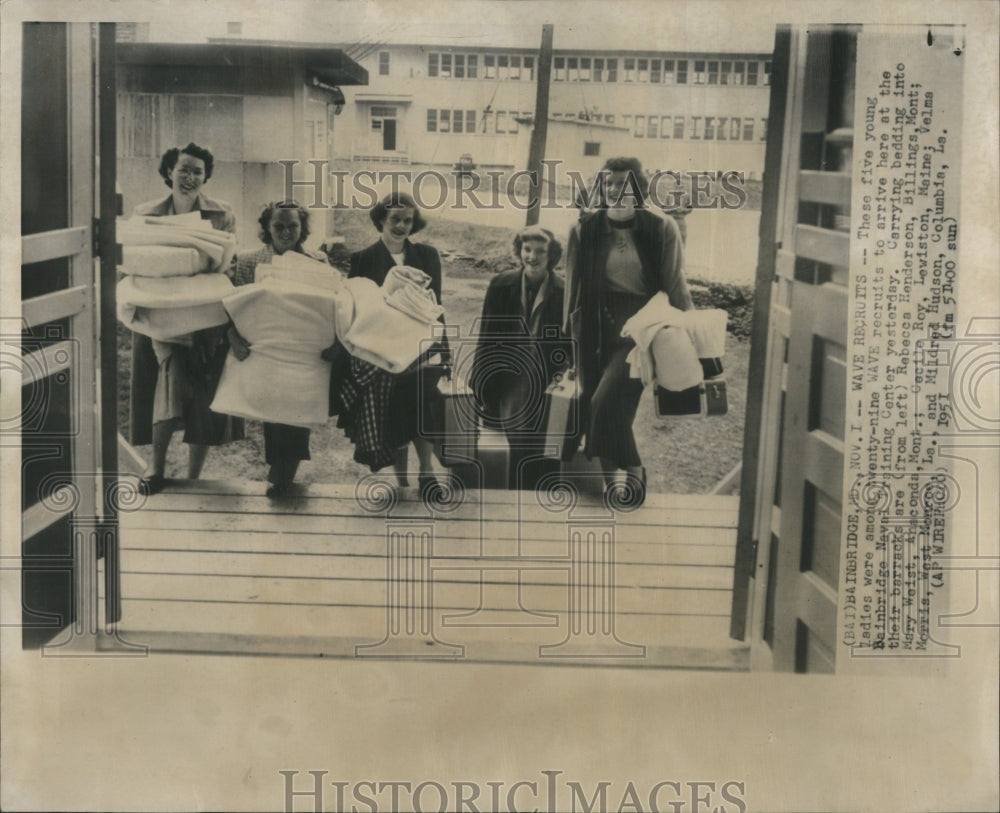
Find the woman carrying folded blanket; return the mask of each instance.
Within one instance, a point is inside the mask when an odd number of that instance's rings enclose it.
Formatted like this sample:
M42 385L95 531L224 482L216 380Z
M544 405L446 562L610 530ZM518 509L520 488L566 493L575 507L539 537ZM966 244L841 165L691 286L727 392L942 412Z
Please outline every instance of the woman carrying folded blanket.
M225 326L201 330L169 342L154 340L137 333L133 335L133 357L130 433L133 444L152 443L152 462L142 476L142 489L151 494L163 489L168 446L175 430L184 427L183 441L189 445L188 477L196 480L200 475L209 447L244 438L244 425L241 419L215 413L209 409L228 349ZM197 212L217 230L236 233L235 217L229 205L206 196L201 189L212 176L214 158L210 151L192 142L182 148L170 148L161 157L159 173L172 192L168 197L135 206L134 216L159 217Z
M324 255L309 251L302 246L309 235L309 213L296 201L274 201L265 206L258 221L260 227L259 236L264 245L256 250L237 254L234 258L231 273L232 282L237 286L253 283L257 266L266 263L288 251L296 252L323 263L329 262ZM280 497L288 494L301 460L310 460L310 429L277 423L263 422L265 461L269 465L267 497ZM233 355L241 362L251 354L251 346L231 323L228 334Z
M450 360L446 340L433 350L424 353L417 366L439 351L443 366L435 371L426 369L393 375L351 358L352 377L346 383L347 393L354 389L353 405L341 404L339 424L356 444L355 459L376 470L392 462L399 486L408 486L407 473L408 444L413 443L419 460L418 482L422 495L432 495L439 485L434 473L432 440L427 435L433 428L422 424L443 411L437 385ZM397 266L407 266L426 273L437 304L441 302L441 262L437 250L427 244L411 242L409 237L424 228L426 222L412 197L401 192L384 196L370 212L370 218L381 236L373 245L351 256L349 277L366 277L381 286L390 270ZM357 397L361 390L368 390L370 397ZM386 330L391 331L393 326L387 323Z
M581 386L581 407L586 433L585 455L600 458L607 491L618 490L629 500L641 505L646 495L646 473L634 437L632 426L644 387L641 379L631 378L627 359L636 342L621 335L624 324L661 290L676 310L691 310L692 302L684 275L682 239L675 220L647 204L648 183L637 158L609 158L601 173L599 208L583 217L571 232L568 245L564 324L577 349L577 370ZM619 479L624 471L624 485Z

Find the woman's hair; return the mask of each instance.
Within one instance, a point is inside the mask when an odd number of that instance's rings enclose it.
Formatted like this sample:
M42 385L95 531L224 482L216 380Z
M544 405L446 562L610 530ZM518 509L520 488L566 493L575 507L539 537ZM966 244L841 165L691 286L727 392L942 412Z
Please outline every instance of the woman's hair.
M411 233L416 233L423 229L427 224L414 200L409 194L396 192L385 195L370 211L370 218L378 231L381 232L387 218L389 209L408 207L413 209L414 219Z
M562 245L550 230L536 226L528 226L521 230L514 236L513 246L515 255L520 258L521 250L524 242L532 240L546 242L548 249L547 271L550 271L556 267L563 255Z
M293 200L280 200L271 202L265 205L258 219L260 230L258 235L261 242L267 245L272 245L272 238L270 232L270 224L275 211L279 209L292 209L297 211L300 223L300 234L296 248L300 247L310 235L309 222L309 213L301 204Z
M628 172L630 177L622 195L631 194L637 195L639 199L639 205L644 205L649 195L649 182L643 170L640 160L634 157L616 157L607 159L600 176L600 206L604 209L608 204L606 198L603 178L605 173L612 172Z
M214 165L214 157L211 151L190 141L186 146L169 148L163 155L159 166L159 173L168 187L172 188L172 181L169 173L174 169L181 154L186 154L202 160L205 165L205 183L211 178Z

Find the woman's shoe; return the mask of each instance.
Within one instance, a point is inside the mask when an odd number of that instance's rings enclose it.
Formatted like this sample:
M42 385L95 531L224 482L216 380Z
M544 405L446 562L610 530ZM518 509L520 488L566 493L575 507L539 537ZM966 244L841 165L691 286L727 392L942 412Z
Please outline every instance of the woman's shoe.
M165 477L161 474L151 473L153 474L143 474L140 478L137 486L139 493L145 496L151 496L162 491L165 485Z
M645 502L647 490L647 473L645 467L642 467L639 475L626 471L624 482L611 483L606 487L604 495L605 504L611 509L629 511L641 507Z
M280 483L271 483L266 490L265 495L269 498L280 498L288 496L291 490L292 482L282 482Z
M426 474L422 473L418 475L418 486L420 495L422 500L427 503L436 504L442 502L444 495L444 489L435 474Z

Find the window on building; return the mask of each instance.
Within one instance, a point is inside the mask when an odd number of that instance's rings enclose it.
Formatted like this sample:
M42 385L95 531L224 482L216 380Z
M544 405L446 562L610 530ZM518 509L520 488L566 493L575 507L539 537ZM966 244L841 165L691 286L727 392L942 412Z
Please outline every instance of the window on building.
M604 70L604 58L593 58L593 80L597 82L605 81Z
M580 60L580 81L587 82L591 81L592 77L592 63L591 58L583 57Z
M496 127L495 132L498 134L502 134L507 132L506 113L505 111L496 111Z
M609 58L607 61L607 67L606 82L617 82L617 68L618 62L617 58Z
M428 66L427 73L428 77L437 77L439 69L439 59L437 53L428 53Z
M649 62L648 58L639 58L637 61L637 81L644 83L649 83Z
M484 55L484 74L486 79L494 79L497 77L496 58L494 55Z
M635 65L636 61L634 58L624 58L624 82L634 82L636 78L636 69Z
M689 133L689 137L692 139L701 139L704 133L703 124L703 117L697 116L693 116L691 119L691 125Z
M662 116L660 123L660 139L667 139L671 137L671 129L672 125L670 116Z
M242 34L242 21L230 21L226 23L227 27L227 35L234 35L238 36Z
M574 82L579 80L578 57L567 57L567 81Z
M767 130L768 120L765 118L761 118L761 133L759 139L761 141L765 141L767 137Z
M646 115L635 115L635 121L634 136L642 139L645 135L645 127Z
M428 109L427 114L427 132L432 133L437 132L437 111L433 109Z
M450 110L439 110L439 132L446 133L452 132L451 131Z
M674 128L673 135L673 139L683 139L685 130L685 120L684 116L673 116L673 124Z
M692 82L694 84L706 84L707 80L706 68L706 64L705 60L694 60L694 64Z
M721 117L717 117L716 128L716 140L727 140L727 130L726 125L729 117Z
M758 84L758 79L759 63L752 61L747 64L747 80L746 84L749 85L754 86Z
M667 59L663 61L663 82L667 84L672 84L676 81L674 72L675 68L674 60Z
M654 139L658 137L658 133L659 117L655 115L648 115L647 132L647 138Z
M732 62L728 61L720 61L720 67L719 84L724 85L730 84L730 77L732 70Z
M714 140L715 136L715 117L707 116L704 120L704 140Z
M453 110L451 118L452 120L452 131L455 133L464 133L464 115L462 110Z
M662 59L652 59L650 62L650 83L659 84L662 80Z
M518 80L521 78L521 57L518 55L512 55L510 58L510 78Z
M465 131L468 133L476 133L476 111L471 109L465 111L465 116L466 120L465 125Z
M523 59L523 73L522 78L532 81L534 80L534 57L530 56L525 56Z
M452 54L440 54L440 72L439 74L441 77L452 78Z
M470 54L466 58L466 77L472 79L476 79L478 75L478 55Z
M505 80L510 77L510 61L508 55L498 55L497 59L498 69L498 79Z
M390 52L386 51L381 51L379 54L379 76L388 76L390 71Z
M676 84L687 84L688 76L688 60L677 60L676 77Z
M766 61L762 64L764 65L763 72L763 85L770 85L771 79L771 72L772 64L770 61Z
M742 140L747 141L752 141L754 137L754 129L755 123L753 118L745 118L743 121L743 131Z
M707 74L708 84L714 85L719 83L719 62L715 60L710 60L707 64L708 69Z
M746 63L743 61L735 61L733 64L733 68L730 80L730 83L734 85L743 85L745 80L744 76L746 67Z
M591 157L600 156L600 142L584 142L584 147L583 152L584 156Z
M566 81L566 74L565 57L555 57L553 64L553 77L554 81Z
M465 78L465 56L462 54L456 54L454 57L454 78Z
M604 121L609 124L615 124L615 114L606 114L604 117Z
M728 138L731 140L737 141L741 140L742 134L742 119L739 117L733 117L729 119L730 125Z

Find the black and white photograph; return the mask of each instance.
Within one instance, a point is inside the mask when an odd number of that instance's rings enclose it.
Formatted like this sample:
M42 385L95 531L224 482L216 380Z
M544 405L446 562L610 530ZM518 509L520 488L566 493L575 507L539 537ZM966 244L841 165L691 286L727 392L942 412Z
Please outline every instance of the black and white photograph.
M120 2L21 0L0 5L0 375L0 806L3 810L310 811L714 811L992 811L1000 808L1000 137L1000 6L975 0L948 4L707 0L343 0Z

